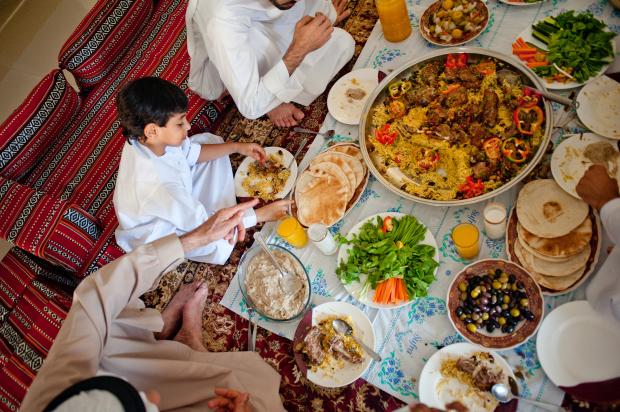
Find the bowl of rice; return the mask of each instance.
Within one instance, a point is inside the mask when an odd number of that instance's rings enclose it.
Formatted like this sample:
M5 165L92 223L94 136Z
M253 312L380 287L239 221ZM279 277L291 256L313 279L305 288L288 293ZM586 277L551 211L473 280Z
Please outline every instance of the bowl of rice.
M371 173L391 191L407 199L426 204L442 206L457 206L485 201L509 189L531 172L543 157L550 139L553 123L550 103L529 90L527 86L543 90L544 86L531 70L509 56L485 49L469 47L455 47L436 51L409 62L395 70L380 83L370 96L365 106L359 128L361 151Z

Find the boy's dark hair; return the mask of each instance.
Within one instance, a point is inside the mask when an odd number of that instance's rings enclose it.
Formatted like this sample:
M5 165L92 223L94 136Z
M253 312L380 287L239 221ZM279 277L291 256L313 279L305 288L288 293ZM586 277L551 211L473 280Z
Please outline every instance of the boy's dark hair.
M172 115L187 112L188 99L181 88L170 82L156 77L144 77L135 80L126 85L116 96L116 102L118 115L124 136L131 145L131 140L138 140L143 138L145 126L151 122L163 128Z

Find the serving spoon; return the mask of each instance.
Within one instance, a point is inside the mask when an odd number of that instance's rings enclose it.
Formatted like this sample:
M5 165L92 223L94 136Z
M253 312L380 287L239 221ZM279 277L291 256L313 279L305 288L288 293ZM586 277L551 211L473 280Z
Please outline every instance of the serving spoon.
M505 403L509 402L513 399L517 399L526 403L548 410L556 412L561 410L560 406L542 402L536 401L530 399L514 396L509 389L507 385L499 383L492 386L491 391L497 400L501 403Z
M282 268L277 261L263 238L259 232L254 232L254 238L259 244L269 257L274 265L280 273L280 280L279 284L283 291L290 294L295 293L300 289L299 281L295 278L287 271Z
M334 319L332 322L335 331L342 335L349 336L365 350L375 361L379 362L382 360L381 356L365 344L359 339L352 334L353 330L351 326L348 323L341 319Z

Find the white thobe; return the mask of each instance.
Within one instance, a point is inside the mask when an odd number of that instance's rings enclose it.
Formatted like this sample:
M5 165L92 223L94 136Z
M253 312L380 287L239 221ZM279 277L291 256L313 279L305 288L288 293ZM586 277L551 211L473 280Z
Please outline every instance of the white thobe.
M588 301L594 309L603 314L620 322L620 198L617 198L604 205L600 212L601 222L610 239L615 245L612 251L607 257L604 263L591 281L586 290L586 295Z
M204 133L185 140L180 147L167 147L163 156L157 156L148 148L138 142L131 144L126 143L123 148L113 200L119 226L116 231L116 240L120 247L129 252L137 247L170 234L182 235L196 228L219 210L236 204L233 176L229 156L224 156L207 162L197 163L202 144L223 143L222 138L212 134ZM219 240L188 253L186 257L191 260L209 263L224 264L234 248L227 240ZM256 215L251 209L246 212L243 222L246 228L256 225Z
M299 0L290 10L279 10L267 0L189 0L186 16L190 62L189 87L205 99L212 100L217 98L226 90L230 93L240 113L247 118L254 119L264 115L282 103L292 101L307 106L324 91L329 82L353 55L355 43L350 34L339 28L335 28L328 42L320 48L306 55L302 62L290 76L282 59L292 40L296 23L305 15L313 16L318 12L325 14L333 23L338 16L330 0Z
M139 297L159 281L162 274L173 269L183 261L183 249L177 237L172 235L141 247L105 266L82 281L74 293L73 303L60 331L42 367L28 391L21 407L23 412L40 412L60 393L71 385L100 373L122 376L139 391L156 390L161 396L160 411L190 411L195 412L208 410L207 401L214 396L214 387L227 387L250 393L250 401L255 411L284 411L278 392L280 377L257 353L243 352L210 353L195 351L181 343L169 340L155 340L154 333L163 330L163 318L157 310L146 307Z

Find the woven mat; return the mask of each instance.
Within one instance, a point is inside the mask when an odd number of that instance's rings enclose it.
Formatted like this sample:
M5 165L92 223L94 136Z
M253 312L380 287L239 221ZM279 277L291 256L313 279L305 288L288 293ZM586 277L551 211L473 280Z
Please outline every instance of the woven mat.
M293 356L292 342L259 328L256 345L262 357L281 374L280 394L286 409L290 411L340 411L344 410L367 411L382 411L394 409L403 405L400 401L360 379L348 386L336 389L327 389L316 386L303 377L296 365ZM182 283L189 283L196 279L206 279L209 289L209 296L203 316L203 342L208 350L216 352L246 350L248 322L219 304L235 272L241 255L252 244L251 239L236 246L227 264L221 266L191 262L182 263L176 270L164 275L157 288L143 297L147 306L163 310ZM255 120L245 119L232 105L230 110L226 113L215 133L230 141L255 142L265 146L281 146L292 152L296 151L301 140L307 136L294 134L289 129L276 127L265 117ZM374 26L377 18L373 0L349 0L352 15L344 22L344 29L351 33L356 42L356 51L354 57L335 78L350 70ZM324 94L309 106L304 108L305 116L300 126L318 131L327 113L326 99L330 84ZM233 156L231 159L234 171L242 158ZM250 239L255 230L250 230L246 239ZM297 160L303 159L303 152Z

